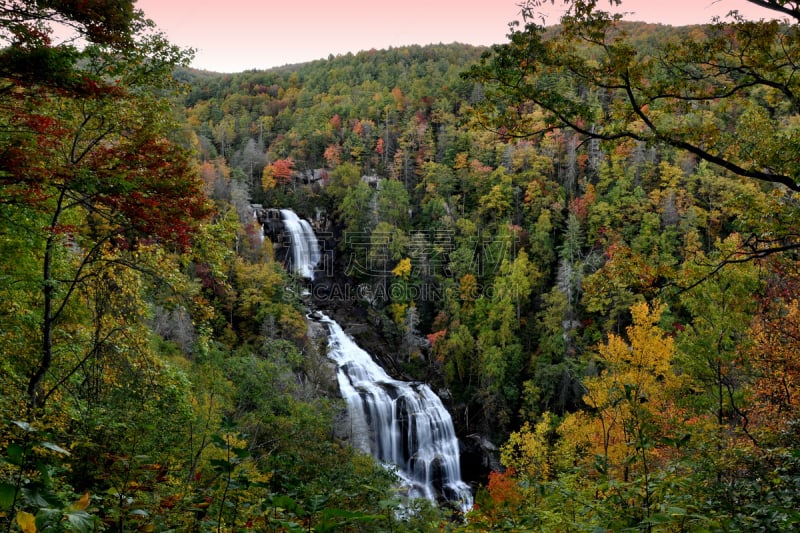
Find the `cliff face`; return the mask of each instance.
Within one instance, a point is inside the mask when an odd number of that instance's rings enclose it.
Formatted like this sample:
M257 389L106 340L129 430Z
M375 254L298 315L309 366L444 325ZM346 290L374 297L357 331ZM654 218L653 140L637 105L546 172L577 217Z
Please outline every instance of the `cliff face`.
M289 257L290 245L291 245L290 238L287 232L279 209L271 208L265 208L260 205L251 205L253 215L258 222L262 226L264 237L269 239L272 244L275 256L275 260L285 264Z
M339 338L350 337L358 345L357 352L363 350L390 376L385 383L394 380L430 389L421 384L430 384L433 389L429 395L439 403L439 410L448 412L455 423L460 410L449 405L450 395L441 386L441 376L436 373L435 365L427 364L427 346L420 345L419 362L415 376L409 375L409 361L402 356L401 341L392 338L390 325L385 323L386 315L378 311L379 301L367 302L351 289L354 282L345 273L347 266L337 254L338 244L335 234L317 231L308 233L322 251L320 262L300 258L311 266L310 275L297 275L295 288L302 293L309 312L307 316L308 358L302 379L312 386L316 393L333 398L341 398L346 383L340 383L336 364L331 357L330 326L324 316L336 321ZM449 430L456 445L455 451L448 454L466 475L457 477L474 486L485 483L490 470L499 468L496 449L481 435L466 435L462 424L454 423ZM265 236L272 242L276 260L285 262L289 267L291 260L298 261L296 243L300 229L288 219L296 220L296 215L288 210L269 209L254 205L254 216L263 228ZM362 449L370 449L362 443L382 441L383 432L370 433L375 429L356 424L351 408L343 405L332 421L332 435L338 442Z

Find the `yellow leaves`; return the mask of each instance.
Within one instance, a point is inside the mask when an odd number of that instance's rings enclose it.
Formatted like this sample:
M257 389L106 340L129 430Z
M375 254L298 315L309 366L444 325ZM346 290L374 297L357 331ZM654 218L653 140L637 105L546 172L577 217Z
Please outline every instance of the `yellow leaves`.
M259 483L264 484L269 483L273 476L273 472L266 472L256 469L253 470L255 471L248 476L250 483Z
M684 174L681 168L666 161L662 161L659 165L658 169L662 188L677 189L679 188L685 179Z
M511 177L503 172L502 167L491 176L499 182L493 185L489 191L479 199L479 213L491 220L500 220L509 213L512 205L513 195Z
M567 466L572 463L590 447L593 442L594 428L590 415L582 411L576 411L565 416L557 428L557 433L560 438L557 445L558 453Z
M281 273L269 264L259 263L250 263L240 258L236 258L233 267L236 288L241 294L240 305L251 313L255 313L255 308L259 305L268 305L278 289L285 282Z
M270 166L266 166L263 171L262 176L262 187L264 191L269 191L273 189L277 186L278 182L275 176L273 168Z
M307 330L307 325L303 314L294 309L289 306L283 306L280 310L278 322L281 334L286 338L291 339L295 341L300 342L305 338Z
M638 372L647 371L655 378L664 378L669 374L670 363L675 351L673 337L667 337L657 324L666 306L662 303L655 303L651 309L645 301L632 305L631 311L633 320L633 325L626 329L631 344L632 362Z
M542 278L542 274L534 264L530 262L527 254L524 250L520 250L513 262L504 261L501 266L501 275L495 281L495 297L504 298L508 298L516 304L522 303L527 301L532 290Z
M599 377L588 379L586 384L588 392L585 401L597 409L617 401L613 396L635 394L641 399L646 399L654 409L666 400L666 393L670 385L674 385L677 376L671 371L671 364L676 352L673 337L667 337L657 324L665 308L665 304L655 303L652 308L644 301L631 306L633 324L626 329L629 344L616 334L610 334L607 343L599 347L599 355L606 368Z
M233 433L225 433L222 437L226 445L231 448L242 448L244 449L248 447L248 442L242 438L238 435Z
M408 279L412 270L412 264L410 258L406 257L399 261L395 268L391 271L394 275L403 279L406 280Z
M408 308L408 304L404 303L392 303L389 307L394 323L400 327L404 326L405 320L406 312Z
M19 511L16 516L17 523L21 529L22 533L36 533L37 529L36 527L34 515L24 511Z
M460 170L465 169L469 167L469 154L466 152L459 152L456 156L454 160L453 168L456 170Z
M631 306L632 325L627 328L627 340L618 335L610 334L606 343L598 347L598 361L602 369L599 375L584 379L585 394L584 401L592 410L568 415L558 429L562 442L576 449L564 449L563 454L580 453L587 461L598 455L604 458L603 471L611 475L627 475L635 466L634 458L641 462L645 454L654 458L653 447L649 444L657 441L660 436L668 436L671 415L674 411L671 402L672 393L680 386L681 379L671 368L677 351L673 339L657 325L666 308L665 304L640 302Z
M551 413L545 413L540 421L532 428L527 421L520 430L511 434L508 440L501 450L501 463L507 467L515 470L519 475L524 476L531 480L542 481L546 480L550 477L552 468L551 463L550 450L548 442L552 431L552 417Z

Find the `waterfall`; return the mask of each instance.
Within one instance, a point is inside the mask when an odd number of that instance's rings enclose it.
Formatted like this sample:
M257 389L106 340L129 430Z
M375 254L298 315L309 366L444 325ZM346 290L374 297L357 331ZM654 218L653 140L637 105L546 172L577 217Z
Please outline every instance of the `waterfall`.
M425 384L404 382L392 378L361 348L342 329L336 322L324 315L319 315L329 330L329 357L337 363L337 377L340 390L347 403L351 427L351 439L355 446L396 470L411 498L426 498L433 501L444 498L459 505L464 512L472 508L472 496L468 485L461 480L459 445L450 416L437 395ZM320 259L319 246L310 224L288 209L282 209L280 214L291 244L292 268L302 276L313 280L313 271Z
M321 320L329 328L329 357L337 362L339 387L348 407L354 445L384 463L398 468L398 474L412 497L435 501L441 496L459 505L465 513L472 505L472 496L468 485L461 480L459 446L450 415L440 400L426 384L399 381L392 378L360 347L342 329L336 322L323 315Z
M290 268L305 279L314 279L314 269L320 261L321 256L318 241L309 222L299 218L294 211L287 209L280 209L283 225L289 235L291 247L291 255Z
M259 240L263 245L265 238L265 230L264 225L259 219L258 211L254 210L253 211L253 215L254 219L258 226L260 230L259 233Z

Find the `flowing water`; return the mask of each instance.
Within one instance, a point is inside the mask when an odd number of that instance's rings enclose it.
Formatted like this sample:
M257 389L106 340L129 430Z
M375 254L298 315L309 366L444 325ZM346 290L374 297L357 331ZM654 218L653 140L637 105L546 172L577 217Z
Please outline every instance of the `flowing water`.
M398 467L397 472L412 498L426 498L433 501L444 498L458 505L465 511L472 507L472 496L468 485L461 480L459 443L455 435L451 417L438 396L424 383L394 380L360 347L342 329L336 322L323 315L322 321L329 329L329 357L337 362L339 387L348 406L353 444L387 465Z
M322 314L321 322L325 323L329 331L329 357L337 363L339 388L348 406L351 437L354 446L371 455L389 467L395 469L410 497L438 501L445 498L467 511L472 507L472 496L469 486L461 480L459 445L450 416L440 400L427 385L417 382L406 382L393 379L333 320ZM291 242L291 267L302 277L313 280L315 267L320 260L319 246L310 224L288 209L282 209L281 216Z
M281 209L280 211L285 230L288 232L291 244L291 256L289 268L305 279L313 279L315 266L319 263L321 256L318 241L309 222L304 219L300 219L294 211L287 209Z

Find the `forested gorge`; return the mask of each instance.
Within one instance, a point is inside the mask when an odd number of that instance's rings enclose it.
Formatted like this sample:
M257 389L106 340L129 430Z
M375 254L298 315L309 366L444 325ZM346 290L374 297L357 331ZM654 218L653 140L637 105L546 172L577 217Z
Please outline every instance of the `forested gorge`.
M684 28L621 21L594 0L571 0L559 27L540 27L539 0L522 1L522 23L510 26L509 41L488 49L453 43L367 51L268 70L221 74L189 69L190 51L175 47L129 2L81 2L0 0L0 415L0 528L15 531L792 531L800 522L800 409L800 321L798 251L800 4L785 0L752 1L781 21L748 21L735 17ZM470 473L476 504L465 516L450 506L402 499L393 473L339 439L335 426L343 408L325 339L311 334L306 314L313 308L335 315L394 375L430 384L450 410L465 451L461 469ZM310 284L287 267L285 243L263 235L252 205L291 209L314 224L325 255ZM51 31L58 23L87 42L81 47Z

